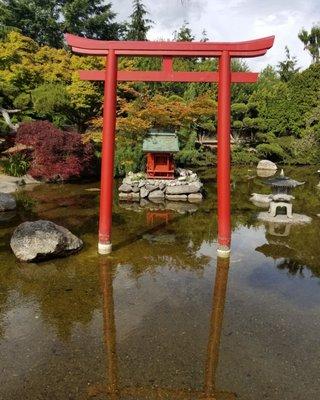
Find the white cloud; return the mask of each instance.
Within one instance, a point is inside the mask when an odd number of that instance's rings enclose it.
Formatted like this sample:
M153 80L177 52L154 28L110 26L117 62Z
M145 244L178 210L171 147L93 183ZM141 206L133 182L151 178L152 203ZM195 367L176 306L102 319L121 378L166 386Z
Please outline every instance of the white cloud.
M172 39L174 31L182 25L184 20L188 21L193 32L199 39L204 28L210 40L215 41L231 41L248 40L265 36L276 35L274 47L264 57L247 60L250 67L258 71L268 64L275 65L284 58L284 46L288 46L292 55L298 56L299 66L306 68L310 63L310 57L307 52L303 50L303 45L297 37L298 33L302 27L310 29L313 24L320 21L320 0L314 0L194 0L144 0L143 2L150 13L150 17L155 23L149 33L148 40L165 39ZM118 19L123 20L128 18L132 11L132 0L118 0L113 2L113 8L118 14Z

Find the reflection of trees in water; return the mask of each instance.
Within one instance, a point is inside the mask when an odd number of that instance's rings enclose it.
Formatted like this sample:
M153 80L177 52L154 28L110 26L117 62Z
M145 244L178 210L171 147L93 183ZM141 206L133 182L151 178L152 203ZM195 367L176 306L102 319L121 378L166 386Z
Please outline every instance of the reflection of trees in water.
M315 221L307 225L291 225L290 232L287 236L277 236L270 234L270 231L266 233L267 243L255 249L257 251L262 253L267 257L271 257L276 260L279 259L284 259L278 267L282 269L287 269L290 274L302 273L303 269L306 268L311 271L314 276L320 277L320 259L317 255L319 250L320 224Z
M0 258L0 339L2 338L5 332L5 314L7 310L10 293L16 285L16 277L12 270L13 262L12 264L9 257L9 261L7 254L2 252L3 249L1 249ZM14 262L13 256L11 258ZM2 235L1 240L4 238Z
M0 316L5 314L9 292L15 289L28 298L34 298L38 301L43 319L56 328L62 338L68 338L75 322L85 323L89 322L95 309L100 306L96 288L98 284L96 268L97 257L96 252L98 205L99 194L95 192L85 192L85 185L46 185L37 187L31 192L26 192L25 196L33 199L32 218L40 218L50 219L69 228L85 240L86 248L78 255L51 263L23 267L19 267L9 249L10 235L14 226L9 223L9 228L1 229L2 239L0 247ZM202 270L208 263L208 257L197 255L203 243L215 243L217 232L216 204L216 182L210 179L206 183L207 196L203 202L198 205L199 210L191 215L173 214L173 218L166 223L158 223L153 226L147 226L145 212L140 213L125 211L115 204L113 216L113 232L115 252L112 257L119 263L131 266L132 276L138 276L147 269L151 270L163 265L177 269ZM320 259L317 255L319 250L320 224L314 220L312 224L305 226L293 226L288 237L267 236L267 249L259 249L268 257L287 260L279 266L293 273L300 273L305 265L314 275L320 277ZM232 194L232 217L233 229L242 226L250 228L261 225L255 219L256 209L249 201L250 192L267 192L263 179L248 179L248 170L238 172L234 168L233 173L234 184ZM302 188L298 188L296 192L295 208L307 214L319 207L319 199L315 195L312 180ZM298 180L307 180L305 170L300 169L298 174L289 175ZM30 219L30 210L26 210L22 219ZM24 199L28 207L31 203Z
M84 265L77 265L70 259L64 267L54 263L47 263L38 265L34 264L28 264L23 266L20 270L17 284L21 295L29 298L35 299L39 305L42 319L55 328L59 337L63 340L69 339L73 327L75 323L87 324L91 321L94 310L98 308L100 304L99 294L97 290L98 282L98 276L94 266Z
M114 308L112 264L107 258L101 258L100 267L101 284L103 299L104 337L105 350L107 359L106 384L91 385L88 389L88 397L91 398L101 395L105 395L107 399L118 400L128 398L151 400L169 399L182 400L236 400L236 394L217 389L215 380L219 358L219 351L225 303L230 259L218 258L212 304L208 342L206 363L204 369L204 379L203 388L199 390L190 390L183 388L172 388L155 386L151 386L149 382L147 386L124 386L121 384L119 366L117 354L116 325L116 318Z
M283 269L287 270L291 275L301 274L299 275L303 276L303 272L305 268L305 265L301 265L301 264L293 260L287 259L285 259L276 265L278 269L285 270Z

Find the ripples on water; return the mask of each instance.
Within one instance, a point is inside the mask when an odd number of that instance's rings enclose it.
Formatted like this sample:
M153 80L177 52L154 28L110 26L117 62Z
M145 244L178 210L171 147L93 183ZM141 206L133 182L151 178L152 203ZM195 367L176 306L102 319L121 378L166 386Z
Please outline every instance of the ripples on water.
M214 175L202 174L208 195L196 212L181 214L173 210L124 209L115 201L113 221L113 240L115 250L110 258L99 258L96 252L98 204L98 193L84 190L95 185L45 185L19 195L19 212L1 217L0 288L0 398L5 400L66 399L175 399L259 400L264 399L317 400L320 396L320 335L320 295L319 220L320 204L316 168L301 168L286 171L290 176L307 183L295 191L294 211L311 216L314 220L310 226L272 227L256 221L258 208L249 202L251 192L268 193L268 189L253 171L234 169L232 183L233 229L231 262L216 258L216 236L217 232L215 180ZM38 264L21 264L14 259L8 244L13 229L21 220L51 219L67 227L85 241L83 252L71 257Z

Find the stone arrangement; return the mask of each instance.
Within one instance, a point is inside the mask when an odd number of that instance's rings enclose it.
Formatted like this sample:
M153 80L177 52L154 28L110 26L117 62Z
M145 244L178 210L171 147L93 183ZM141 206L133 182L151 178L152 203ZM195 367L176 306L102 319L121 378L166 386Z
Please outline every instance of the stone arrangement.
M133 201L148 200L157 203L162 202L166 200L171 201L188 201L192 203L199 202L203 199L202 190L203 185L196 173L190 170L177 168L176 172L177 176L175 179L147 179L145 173L135 173L129 172L122 182L119 188L119 199L122 200Z

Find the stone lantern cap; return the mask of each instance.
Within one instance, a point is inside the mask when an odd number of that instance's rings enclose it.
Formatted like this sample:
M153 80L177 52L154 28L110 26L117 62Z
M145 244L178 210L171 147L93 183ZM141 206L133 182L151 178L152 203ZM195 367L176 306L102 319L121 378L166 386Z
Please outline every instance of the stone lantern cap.
M300 182L285 176L283 170L281 170L280 176L270 179L266 182L269 185L273 187L282 188L294 188L298 186L302 185L306 182Z

